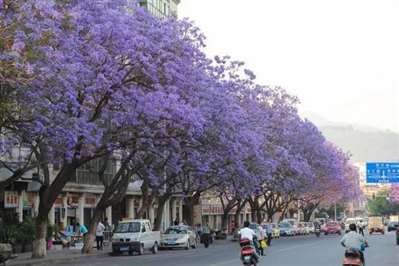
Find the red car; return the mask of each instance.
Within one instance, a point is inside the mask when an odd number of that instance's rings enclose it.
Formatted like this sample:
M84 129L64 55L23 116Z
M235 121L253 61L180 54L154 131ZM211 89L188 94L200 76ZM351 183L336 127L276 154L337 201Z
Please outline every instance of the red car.
M336 234L341 235L341 225L337 222L328 222L325 227L323 227L322 231L325 235L332 234Z

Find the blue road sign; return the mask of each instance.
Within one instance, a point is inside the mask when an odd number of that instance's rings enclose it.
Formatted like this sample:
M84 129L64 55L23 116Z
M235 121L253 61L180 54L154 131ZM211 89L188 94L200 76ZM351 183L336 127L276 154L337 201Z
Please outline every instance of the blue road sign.
M377 163L367 163L366 166L366 175L367 183L399 183L399 163L394 163L381 162Z

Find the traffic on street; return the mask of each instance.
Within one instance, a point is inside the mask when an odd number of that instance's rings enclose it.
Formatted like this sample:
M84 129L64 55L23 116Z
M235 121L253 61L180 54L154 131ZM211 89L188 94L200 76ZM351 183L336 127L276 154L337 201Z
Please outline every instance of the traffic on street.
M110 257L106 256L94 259L84 260L70 264L66 263L61 265L87 265L100 266L105 265L126 266L130 265L151 266L157 265L168 266L219 266L242 265L239 256L240 248L237 242L229 240L219 240L206 249L202 244L198 249L182 250L166 250L154 255L147 253L143 256L130 256ZM331 266L342 265L343 258L345 249L340 244L340 237L336 235L329 235L318 238L312 234L307 236L286 237L273 241L272 245L266 249L265 256L260 259L259 266L265 266L269 265L278 266L291 266L296 265L317 266L322 265ZM397 266L399 259L399 246L395 246L395 233L391 233L384 235L378 235L366 236L370 246L364 254L368 265L383 266Z
M367 1L363 0L250 0L0 0L0 265L19 266L67 265L206 266L399 266L399 74L398 0Z

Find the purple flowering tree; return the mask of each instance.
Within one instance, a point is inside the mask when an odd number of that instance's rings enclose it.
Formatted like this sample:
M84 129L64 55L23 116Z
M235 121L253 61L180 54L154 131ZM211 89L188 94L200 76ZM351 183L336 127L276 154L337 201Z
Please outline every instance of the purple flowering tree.
M32 78L26 87L17 87L18 105L24 106L21 115L24 119L15 124L12 132L17 144L30 149L40 164L40 173L43 177L40 198L39 212L36 218L37 233L34 245L33 258L42 257L46 255L45 242L48 213L57 197L78 167L94 159L107 157L119 151L131 154L135 147L131 142L145 142L168 134L171 128L190 133L202 128L200 114L196 111L195 104L198 100L194 92L199 89L196 85L200 78L196 74L206 60L197 48L201 46L202 38L187 22L176 23L157 20L139 9L128 1L93 1L71 2L30 0L16 5L10 21L18 22L13 45L15 52L29 59L25 64L29 67ZM59 164L60 171L54 171L50 165ZM155 124L158 131L153 131Z

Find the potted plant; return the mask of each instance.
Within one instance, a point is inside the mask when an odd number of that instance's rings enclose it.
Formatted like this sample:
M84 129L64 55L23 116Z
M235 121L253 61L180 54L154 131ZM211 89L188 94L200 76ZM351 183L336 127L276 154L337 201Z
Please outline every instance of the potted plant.
M13 249L13 253L22 253L23 251L23 245L24 237L23 232L20 231L18 227L19 226L10 226L8 232L9 232L9 236L12 244Z
M21 241L23 245L23 252L31 252L33 248L32 245L35 235L35 224L34 219L30 218L28 218L24 220L19 229L19 230L21 233L22 234Z

